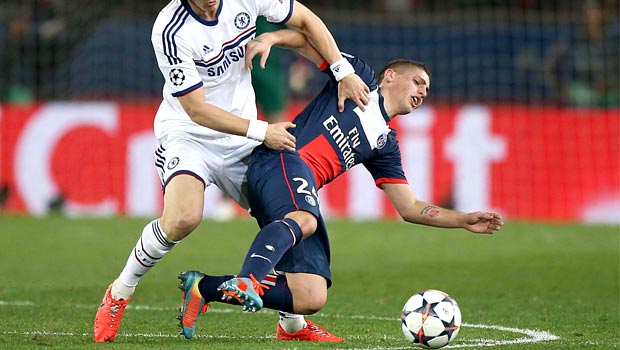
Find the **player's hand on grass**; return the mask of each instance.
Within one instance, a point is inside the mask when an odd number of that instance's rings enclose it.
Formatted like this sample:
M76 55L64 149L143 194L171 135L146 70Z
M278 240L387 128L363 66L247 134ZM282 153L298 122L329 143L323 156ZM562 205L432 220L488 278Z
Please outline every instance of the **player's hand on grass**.
M359 108L363 111L365 111L365 107L369 101L369 88L357 74L351 74L340 80L338 87L338 108L340 112L344 112L344 104L346 99L349 99L356 103Z
M281 122L277 123L269 124L265 135L264 144L269 148L276 150L284 149L285 150L295 150L296 143L296 138L287 131L287 129L296 127L294 123L288 122Z
M504 223L500 214L489 212L474 212L467 214L465 228L470 231L476 233L488 234L492 234L497 231L500 230Z

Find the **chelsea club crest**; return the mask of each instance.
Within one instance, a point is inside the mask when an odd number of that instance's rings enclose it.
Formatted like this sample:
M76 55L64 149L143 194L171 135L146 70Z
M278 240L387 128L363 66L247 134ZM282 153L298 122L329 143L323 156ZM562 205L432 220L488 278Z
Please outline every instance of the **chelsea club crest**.
M241 30L246 28L249 26L250 22L250 17L248 13L246 12L242 12L238 14L237 14L234 20L235 27Z

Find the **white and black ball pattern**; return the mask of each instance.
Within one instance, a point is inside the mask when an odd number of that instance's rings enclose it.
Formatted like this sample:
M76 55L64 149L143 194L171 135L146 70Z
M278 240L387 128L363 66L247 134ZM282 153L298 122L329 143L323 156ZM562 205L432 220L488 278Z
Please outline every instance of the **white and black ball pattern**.
M458 334L461 324L461 313L456 301L447 294L438 290L425 290L414 295L407 301L402 310L401 318L402 330L408 341L417 346L434 349L440 348L450 343Z
M178 68L174 68L169 71L169 76L170 80L174 86L181 86L183 83L185 79L185 75L182 69Z

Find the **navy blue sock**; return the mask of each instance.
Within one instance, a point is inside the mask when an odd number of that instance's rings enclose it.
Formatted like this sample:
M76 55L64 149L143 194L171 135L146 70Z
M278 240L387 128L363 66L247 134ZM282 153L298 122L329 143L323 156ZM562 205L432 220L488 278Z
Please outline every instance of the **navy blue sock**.
M265 308L292 313L293 313L293 298L285 276L278 276L269 274L260 282L266 285L269 289L264 289L265 294L261 297ZM199 283L199 290L203 298L208 303L215 301L239 306L239 302L233 298L229 300L221 300L222 293L216 289L220 284L235 277L234 275L215 276L205 275Z
M294 313L293 308L293 299L292 294L288 286L287 281L285 276L279 276L268 274L261 282L270 288L268 289L263 289L265 294L261 296L265 308L282 311L290 313Z
M215 276L205 275L200 281L198 286L200 293L207 303L214 301L221 301L222 293L216 289L220 284L235 277L234 275ZM231 304L239 305L239 303L233 298L230 303Z
M245 258L239 277L247 277L251 274L259 281L263 279L275 266L286 252L290 248L302 240L303 233L299 225L292 219L286 218L281 220L277 220L263 227L256 236Z

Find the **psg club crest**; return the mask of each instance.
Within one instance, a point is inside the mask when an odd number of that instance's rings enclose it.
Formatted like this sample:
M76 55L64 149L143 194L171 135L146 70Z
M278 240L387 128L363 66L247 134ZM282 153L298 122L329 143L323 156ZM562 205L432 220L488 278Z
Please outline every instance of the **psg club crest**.
M312 206L316 206L317 202L316 204L315 198L310 195L306 195L305 198L306 202Z
M381 149L386 145L387 141L387 136L386 134L382 134L378 137L377 142L377 148L380 149Z
M183 70L179 68L174 68L170 70L169 75L170 80L174 86L181 86L185 80L185 76Z
M246 28L249 26L250 22L250 18L249 14L245 12L240 12L242 13L237 14L234 20L235 27L241 30Z

